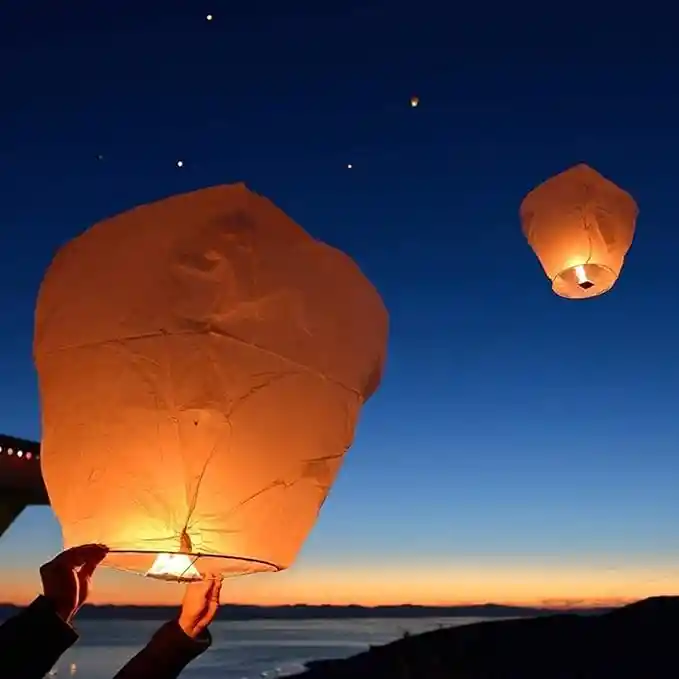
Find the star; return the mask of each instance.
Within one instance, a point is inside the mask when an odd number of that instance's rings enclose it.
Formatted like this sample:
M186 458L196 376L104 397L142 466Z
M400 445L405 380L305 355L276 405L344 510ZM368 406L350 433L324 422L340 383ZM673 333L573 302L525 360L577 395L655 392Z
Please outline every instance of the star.
M182 168L184 165L184 161L182 160L178 160L176 164L176 165L178 168Z

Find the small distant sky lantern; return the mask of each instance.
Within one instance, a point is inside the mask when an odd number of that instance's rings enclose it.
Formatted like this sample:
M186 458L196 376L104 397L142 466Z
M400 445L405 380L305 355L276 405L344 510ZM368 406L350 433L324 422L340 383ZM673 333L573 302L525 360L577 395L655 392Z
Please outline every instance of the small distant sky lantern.
M411 107L417 107L419 104L419 97L415 96L412 96L410 100Z
M621 273L625 257L632 244L638 212L638 208L632 196L586 165L581 164L549 179L529 193L521 203L520 214L523 232L552 284L553 291L559 296L572 299L580 299L598 296L610 290Z
M52 506L60 522L66 547L87 543L103 543L111 549L105 564L163 579L178 581L285 569L291 565L313 525L350 445L362 406L379 387L386 350L389 318L379 294L348 256L316 240L269 202L240 184L210 188L148 204L96 225L60 249L44 278L37 303L34 349L42 407L42 468Z

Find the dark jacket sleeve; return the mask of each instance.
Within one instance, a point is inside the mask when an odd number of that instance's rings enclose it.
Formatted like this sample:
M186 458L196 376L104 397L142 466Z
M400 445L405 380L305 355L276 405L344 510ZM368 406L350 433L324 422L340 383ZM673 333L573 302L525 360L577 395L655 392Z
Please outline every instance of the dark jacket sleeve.
M62 654L77 641L78 636L74 629L58 616L49 600L40 595L32 604L0 626L0 678L5 679L42 679L54 666Z
M212 640L209 631L205 630L199 638L193 639L184 633L176 620L164 624L154 635L146 647L135 656L116 674L114 679L175 679L190 662L210 647Z

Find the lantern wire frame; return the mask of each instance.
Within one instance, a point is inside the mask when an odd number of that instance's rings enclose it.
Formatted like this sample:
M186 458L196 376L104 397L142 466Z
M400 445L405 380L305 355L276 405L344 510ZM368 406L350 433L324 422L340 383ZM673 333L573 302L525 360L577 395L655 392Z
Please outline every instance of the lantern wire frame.
M274 563L249 557L222 554L174 552L161 552L141 550L120 550L110 549L104 564L119 571L134 573L152 579L169 582L184 583L198 582L216 576L225 579L266 572L272 573L284 571L284 567ZM144 572L139 567L126 566L115 558L115 555L128 556L148 557L153 560L162 554L170 556L188 556L189 561L183 571L179 573L151 573L149 568ZM229 560L241 564L239 568L228 571L210 568L204 572L197 568L201 559L208 559L212 562ZM200 578L186 575L192 568L200 573ZM114 555L113 562L106 563L109 555Z
M588 261L569 267L558 273L552 280L552 290L556 295L569 299L585 299L599 296L609 291L616 283L618 275L613 269L602 264Z

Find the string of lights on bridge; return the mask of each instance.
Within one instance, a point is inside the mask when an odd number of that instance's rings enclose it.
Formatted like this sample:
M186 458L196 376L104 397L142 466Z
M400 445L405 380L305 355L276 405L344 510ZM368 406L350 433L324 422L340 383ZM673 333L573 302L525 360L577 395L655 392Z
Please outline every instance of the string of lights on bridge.
M29 451L25 451L21 449L17 449L10 447L0 445L0 454L3 455L14 456L18 458L30 461L31 460L39 460L40 456Z

